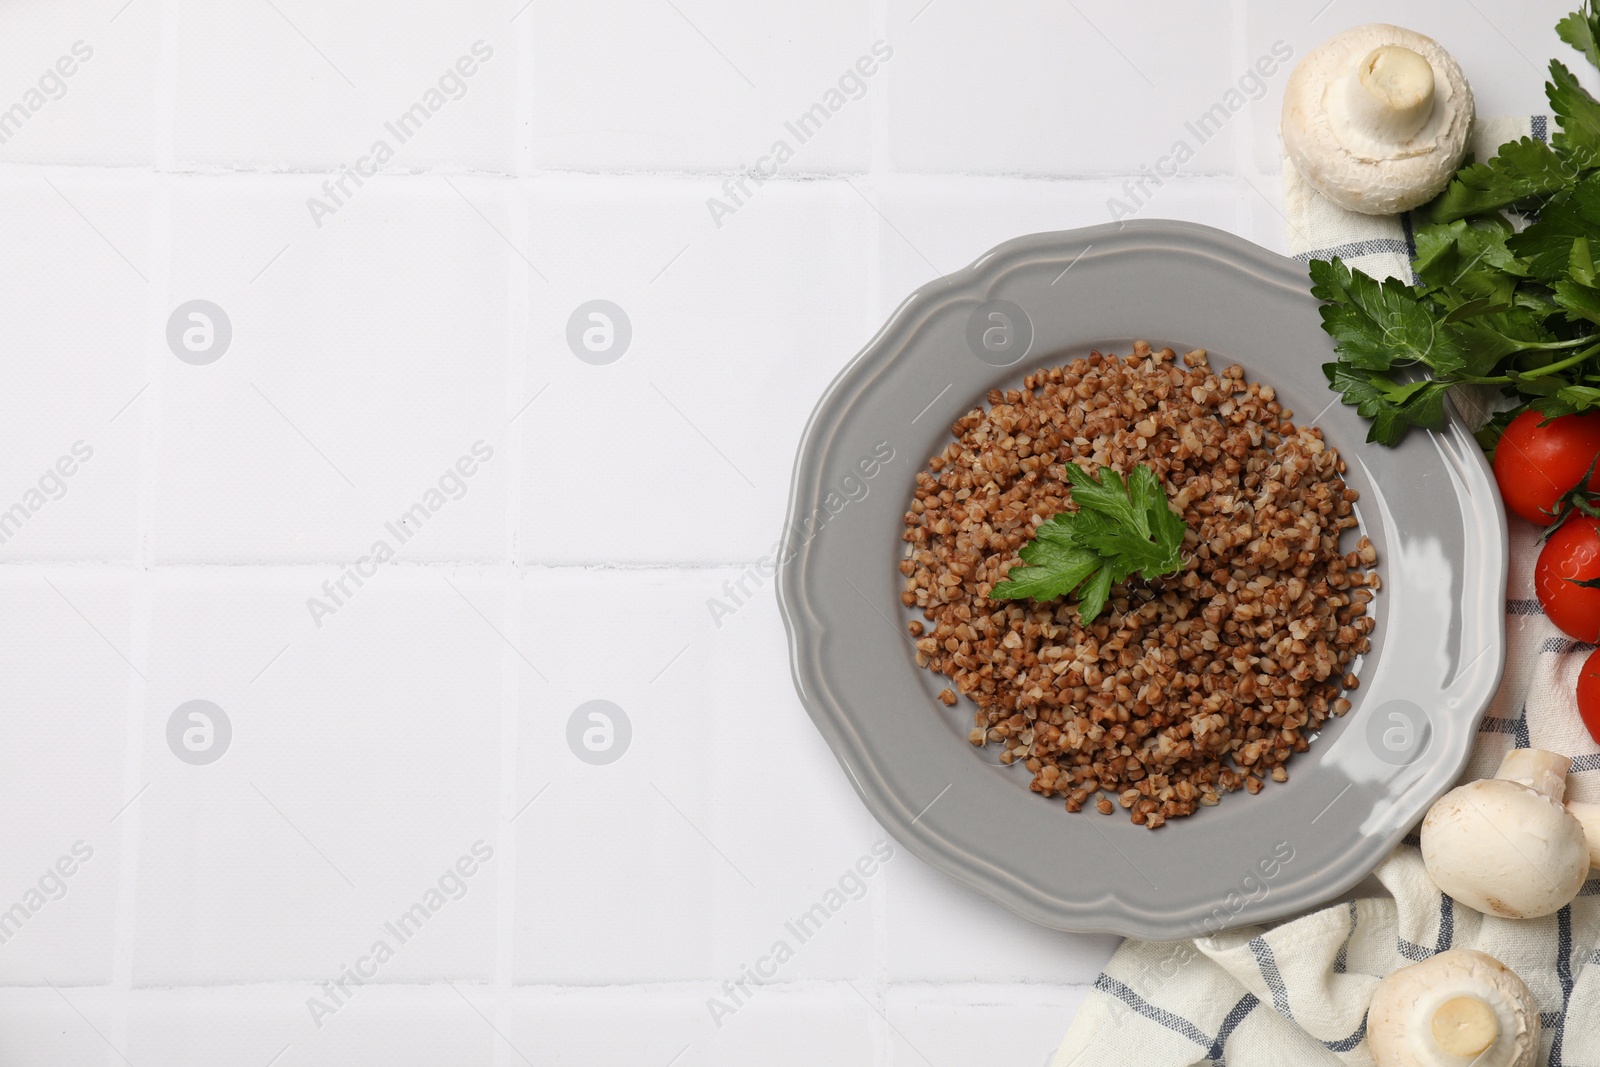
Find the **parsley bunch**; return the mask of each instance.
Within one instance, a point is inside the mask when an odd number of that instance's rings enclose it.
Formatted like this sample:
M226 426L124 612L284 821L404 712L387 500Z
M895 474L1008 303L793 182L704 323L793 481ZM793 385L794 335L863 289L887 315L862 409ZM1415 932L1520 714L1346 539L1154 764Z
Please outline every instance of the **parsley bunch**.
M1526 137L1502 145L1493 159L1464 166L1443 193L1417 214L1428 221L1416 230L1413 267L1420 284L1376 280L1336 259L1311 262L1312 293L1322 300L1323 329L1334 339L1339 359L1323 366L1331 387L1372 422L1367 439L1389 445L1399 442L1412 425L1436 429L1444 424L1444 395L1455 384L1496 386L1517 405L1497 415L1479 436L1490 449L1510 419L1531 406L1549 417L1600 407L1600 135L1600 104L1562 62L1552 59L1546 93L1562 128L1549 144ZM1600 68L1600 15L1594 0L1558 23L1558 35ZM1519 232L1505 212L1534 220Z
M993 600L1031 598L1043 602L1077 592L1080 619L1085 627L1104 610L1112 586L1137 572L1147 579L1174 573L1182 567L1181 550L1186 526L1181 516L1170 508L1164 489L1149 466L1136 465L1125 484L1115 469L1103 468L1099 479L1083 470L1076 462L1065 467L1079 511L1059 513L1036 528L1035 540L1019 551L1025 565L1011 568L1005 581L995 584L989 595Z

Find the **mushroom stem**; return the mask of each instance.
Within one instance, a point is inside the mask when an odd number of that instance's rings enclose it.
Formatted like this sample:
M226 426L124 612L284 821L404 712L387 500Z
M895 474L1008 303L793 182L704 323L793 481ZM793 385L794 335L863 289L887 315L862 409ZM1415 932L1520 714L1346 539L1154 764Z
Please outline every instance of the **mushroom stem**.
M1475 950L1451 949L1390 973L1378 986L1370 1002L1367 1023L1367 1042L1375 1067L1533 1067L1540 1048L1539 1007L1522 979L1497 959Z
M1296 66L1285 87L1282 126L1285 153L1309 186L1343 209L1374 215L1392 214L1411 209L1433 198L1450 183L1466 150L1474 112L1473 95L1459 64L1433 39L1398 26L1376 23L1345 30L1310 51Z
M1447 1001L1437 1009L1431 1023L1432 1033L1440 1048L1449 1055L1467 1058L1479 1057L1499 1039L1500 1028L1493 1007L1482 999L1474 996L1459 996Z
M1567 805L1568 810L1583 825L1587 841L1592 866L1600 868L1600 804L1574 801Z
M1428 60L1416 51L1400 45L1391 44L1377 47L1362 58L1347 83L1349 113L1354 123L1380 140L1396 143L1408 142L1424 125L1432 113L1435 91L1434 72Z
M1566 778L1572 763L1571 758L1551 751L1530 748L1512 750L1506 754L1495 778L1517 782L1550 797L1559 804L1564 799Z

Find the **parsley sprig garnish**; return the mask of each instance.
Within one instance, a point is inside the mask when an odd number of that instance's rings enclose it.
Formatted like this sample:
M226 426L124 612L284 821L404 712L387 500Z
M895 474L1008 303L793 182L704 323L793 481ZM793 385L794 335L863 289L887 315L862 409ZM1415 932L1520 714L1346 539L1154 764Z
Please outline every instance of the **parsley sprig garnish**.
M1324 301L1321 316L1340 358L1323 366L1331 387L1371 422L1367 439L1392 446L1413 426L1442 427L1445 393L1458 384L1495 386L1518 404L1496 416L1479 437L1488 448L1515 415L1531 407L1550 417L1600 407L1600 159L1600 104L1563 63L1552 59L1546 93L1562 128L1548 144L1527 137L1502 145L1493 159L1463 166L1447 189L1417 216L1428 221L1415 231L1414 286L1392 279L1380 282L1336 259L1311 262L1312 293ZM1600 8L1590 0L1556 26L1560 37L1600 68ZM1507 212L1533 220L1518 233Z
M1019 551L1024 564L1010 569L1006 580L996 584L990 592L991 599L1030 599L1048 601L1076 593L1080 619L1085 627L1103 612L1113 584L1122 582L1136 572L1147 579L1174 573L1182 567L1181 551L1186 526L1181 516L1170 508L1165 491L1151 468L1136 464L1125 483L1117 471L1103 467L1099 477L1089 474L1075 462L1064 465L1078 511L1060 512L1037 527L1034 540Z

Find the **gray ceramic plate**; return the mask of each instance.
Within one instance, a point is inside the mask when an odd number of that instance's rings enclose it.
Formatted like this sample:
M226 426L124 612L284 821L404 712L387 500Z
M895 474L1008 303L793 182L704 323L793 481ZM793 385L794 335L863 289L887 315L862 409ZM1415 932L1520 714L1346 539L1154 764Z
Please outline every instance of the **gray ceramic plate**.
M899 842L929 863L1035 922L1054 928L1171 940L1286 916L1324 903L1363 879L1463 770L1478 723L1504 668L1503 595L1507 558L1504 515L1485 458L1459 420L1439 433L1414 432L1396 449L1364 444L1366 425L1328 390L1319 365L1332 357L1303 266L1218 230L1178 222L1144 221L1018 238L915 292L831 385L809 421L797 459L778 588L800 698L872 813ZM1178 349L1207 348L1216 367L1240 362L1250 377L1272 385L1299 421L1317 424L1347 459L1363 528L1378 548L1382 578L1372 651L1362 660L1353 708L1290 764L1291 780L1252 796L1241 792L1153 833L1117 815L1075 814L1029 791L1027 771L998 764L996 750L967 744L973 706L964 699L948 710L934 699L946 679L916 667L899 595L902 522L917 470L949 440L949 426L994 387L1016 385L1026 373L1095 349L1125 353L1136 337Z

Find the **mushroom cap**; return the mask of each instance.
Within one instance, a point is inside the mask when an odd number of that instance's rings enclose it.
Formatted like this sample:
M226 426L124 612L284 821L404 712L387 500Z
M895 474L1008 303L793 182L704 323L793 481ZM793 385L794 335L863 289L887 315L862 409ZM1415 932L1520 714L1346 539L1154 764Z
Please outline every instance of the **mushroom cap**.
M1445 188L1463 159L1475 110L1470 86L1455 59L1431 38L1401 27L1377 22L1349 29L1327 40L1307 54L1294 69L1286 85L1282 116L1283 143L1290 160L1313 188L1341 207L1367 214L1394 214L1425 203ZM1382 143L1353 129L1343 120L1348 83L1365 56L1386 44L1410 49L1426 59L1434 74L1433 110L1418 131L1402 143Z
M1367 1020L1368 1043L1377 1065L1384 1067L1532 1067L1540 1049L1539 1008L1521 978L1494 957L1473 950L1454 949L1393 972L1381 982L1372 999ZM1436 1035L1435 1018L1441 1008L1460 997L1482 1002L1493 1014L1497 1032L1492 1044L1477 1056L1455 1056L1441 1046Z
M1509 918L1532 918L1552 914L1576 898L1589 873L1590 857L1583 825L1554 798L1519 783L1502 779L1484 779L1462 785L1444 796L1430 809L1421 827L1421 850L1427 871L1442 891L1479 911Z

